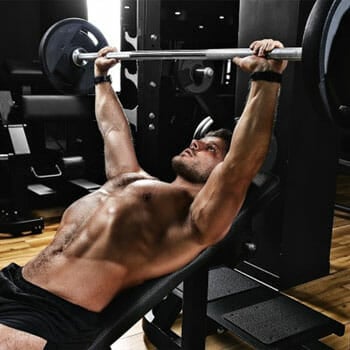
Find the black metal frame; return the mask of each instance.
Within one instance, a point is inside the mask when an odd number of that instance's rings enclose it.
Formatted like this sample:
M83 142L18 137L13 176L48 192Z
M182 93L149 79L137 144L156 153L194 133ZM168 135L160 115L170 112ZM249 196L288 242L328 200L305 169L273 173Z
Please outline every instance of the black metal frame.
M185 281L182 288L178 288L173 291L173 295L169 296L143 318L143 329L149 340L160 350L204 350L206 337L214 329L228 330L248 344L257 349L266 350L298 350L307 349L318 350L333 349L318 340L333 333L339 336L343 335L345 327L340 323L310 309L272 289L257 283L255 287L215 300L207 300L208 282L208 268L203 268ZM268 343L241 328L239 324L235 325L224 319L224 315L234 310L251 305L253 309L262 301L271 301L278 299L295 305L297 314L301 308L304 316L312 318L314 323L313 327L301 326L296 334L293 327L287 330L291 332L284 338ZM171 328L181 309L182 302L182 336L175 334ZM270 311L279 313L282 309ZM287 327L288 329L288 320L286 320Z

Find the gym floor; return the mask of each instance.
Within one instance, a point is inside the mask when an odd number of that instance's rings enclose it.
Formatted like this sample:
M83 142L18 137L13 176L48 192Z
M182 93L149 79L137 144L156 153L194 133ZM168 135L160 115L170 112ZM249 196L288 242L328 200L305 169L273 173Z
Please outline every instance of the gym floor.
M321 340L336 350L350 350L350 228L350 215L336 210L334 217L332 246L331 251L331 270L328 276L295 287L284 292L313 308L343 323L347 327L344 337L330 336ZM0 234L0 269L12 261L22 265L44 248L51 240L58 225L63 208L56 208L36 213L44 216L46 223L43 233L35 235L25 235L13 239L5 234ZM140 321L112 346L112 350L156 350L144 337ZM231 334L226 333L218 335L208 336L206 348L210 350L239 350L252 349L251 347L241 342ZM338 176L337 187L337 202L350 205L350 182L348 176ZM180 332L180 319L174 327L175 332Z

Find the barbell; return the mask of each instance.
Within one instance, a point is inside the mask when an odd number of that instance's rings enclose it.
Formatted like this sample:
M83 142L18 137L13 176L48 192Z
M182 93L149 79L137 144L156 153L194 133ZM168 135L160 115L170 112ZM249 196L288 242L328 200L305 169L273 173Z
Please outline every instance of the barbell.
M172 60L177 59L188 60L224 60L231 59L234 57L245 57L253 54L252 50L245 48L233 48L231 49L219 49L185 50L148 50L113 52L107 54L106 57L111 59L126 60ZM285 48L275 49L268 53L268 58L292 61L300 61L302 58L302 47L289 47ZM88 60L94 60L98 57L98 53L93 52L91 53L84 52L81 48L77 48L72 53L72 62L79 67L86 65Z
M350 79L350 71L349 64L350 56L347 42L350 23L350 0L317 0L314 5L307 20L303 37L302 47L290 47L275 49L268 54L269 58L293 61L302 61L304 80L316 108L321 104L320 112L327 111L329 115L335 113L340 122L347 122L350 107L350 95L348 86ZM108 44L106 39L97 27L85 20L77 18L69 18L57 22L46 31L40 43L39 52L40 61L44 72L53 86L64 93L82 95L94 93L93 61L98 57L97 51ZM119 60L185 60L198 61L231 59L236 56L243 57L253 54L249 48L234 48L230 49L180 50L153 50L114 52L106 54L108 58L115 58ZM189 74L194 93L198 93L203 82L207 84L212 81L213 75L210 66L201 65L187 65L187 70Z
M94 88L92 79L93 74L91 62L98 57L98 52L88 52L92 50L97 50L109 44L98 28L84 19L76 18L68 18L58 22L48 29L40 42L39 55L44 71L54 87L63 92L81 95L92 93ZM250 56L253 52L249 49L237 49L174 50L151 50L115 52L108 53L106 57L121 60L179 60L184 61L179 64L177 76L180 86L186 91L192 93L201 93L207 90L213 82L214 74L213 68L205 64L201 61L210 60L224 60L231 59L236 56L241 57ZM276 59L287 59L293 61L302 60L302 48L285 48L272 50L267 56Z

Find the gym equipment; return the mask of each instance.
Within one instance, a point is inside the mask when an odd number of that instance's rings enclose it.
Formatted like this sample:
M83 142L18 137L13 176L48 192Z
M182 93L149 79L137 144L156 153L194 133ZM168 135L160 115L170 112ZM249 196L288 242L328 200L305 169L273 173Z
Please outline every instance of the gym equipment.
M176 74L178 85L186 92L193 94L201 94L207 91L211 86L214 80L214 69L208 65L205 65L203 61L195 60L182 60L178 61Z
M350 55L346 43L346 35L349 31L349 12L350 4L348 0L317 0L309 16L304 33L302 47L288 47L274 50L269 53L270 58L294 61L302 61L304 73L304 79L316 108L322 113L326 110L340 125L348 124L350 105L347 83L349 79L349 70L347 60ZM92 94L94 90L92 61L96 59L98 50L107 45L107 41L96 27L83 19L75 18L61 20L50 27L41 40L39 54L43 69L50 82L59 90L68 93L81 95ZM250 49L242 48L234 49L174 50L127 51L123 52L109 53L107 57L122 60L221 60L230 59L235 56L243 57L251 54ZM201 85L205 87L212 79L212 72L205 67L198 70L185 68L190 75L186 80L195 82L198 75L202 75L202 81ZM186 82L185 86L196 93L197 87Z
M214 120L210 117L212 116L207 116L199 123L193 134L193 139L199 139L205 136L206 133L210 130L214 123Z
M0 233L8 233L14 236L17 236L25 232L30 232L34 234L41 233L44 227L44 221L42 217L37 218L33 217L28 207L28 199L26 196L26 172L30 158L30 149L26 137L23 124L9 124L3 127L2 131L6 131L12 152L0 154L0 165L3 183L2 190L2 199L0 211ZM4 189L8 191L6 200L3 193Z
M92 94L94 85L93 62L86 61L85 67L77 67L72 61L72 51L77 49L87 51L93 50L97 51L102 48L108 45L107 41L99 29L92 24L84 20L75 18L69 18L58 22L49 28L49 29L44 35L40 43L39 52L40 61L44 72L52 84L57 90L79 95Z
M304 78L304 82L311 98L316 111L323 114L326 109L327 114L332 116L339 126L346 128L350 128L349 108L350 104L349 83L350 69L347 63L350 57L349 47L345 44L350 28L350 2L346 0L318 0L314 5L308 18L305 28L303 39L303 63L302 67Z
M39 50L39 56L44 72L54 87L63 92L83 95L93 93L94 89L93 78L93 66L92 61L98 57L97 51L107 45L107 41L96 27L84 19L76 18L69 18L57 22L46 31L40 43ZM119 60L173 60L177 59L194 60L221 60L230 59L235 56L244 57L252 54L251 49L208 49L206 50L163 50L133 51L115 52L107 54L107 58L115 58ZM202 86L209 85L213 78L213 70L209 67L196 66L191 63L184 63L180 70L188 70L187 80L193 82L190 86L186 83L187 89L197 92L198 80L203 80ZM268 57L279 59L284 59L300 61L302 57L302 48L285 48L272 50ZM179 81L187 81L182 76Z
M150 50L128 51L111 53L107 54L106 58L114 58L120 60L171 60L178 59L219 60L231 59L236 56L239 57L245 57L251 55L252 51L247 48L234 48L230 49L210 49L188 50ZM298 47L290 47L288 48L275 49L269 53L269 57L275 59L286 59L290 61L300 61L302 57L302 48ZM81 49L75 49L72 54L72 60L75 65L79 66L83 66L87 64L87 61L96 59L99 55L93 52L91 53L86 52Z
M88 122L93 120L93 105L94 101L88 96L79 96L41 95L28 95L22 97L21 106L24 119L28 122L48 122L59 121L63 122L67 120L71 121ZM45 149L40 155L36 163L39 170L36 170L33 163L30 168L35 180L41 185L39 186L31 185L28 189L33 193L42 197L42 191L45 190L41 181L56 178L61 178L61 184L59 187L60 193L69 202L74 199L97 189L101 186L86 178L86 166L84 157L80 154L60 156L54 161L58 162L53 164L51 158L49 161L51 164L52 173L43 175L39 168L44 168L47 172L48 168L45 159Z

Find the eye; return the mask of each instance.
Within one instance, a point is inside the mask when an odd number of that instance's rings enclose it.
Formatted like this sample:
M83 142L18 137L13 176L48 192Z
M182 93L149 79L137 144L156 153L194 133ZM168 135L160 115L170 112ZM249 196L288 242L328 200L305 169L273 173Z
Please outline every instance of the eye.
M209 152L214 152L215 154L216 150L215 146L211 145L208 145L207 148L207 150L211 151Z

